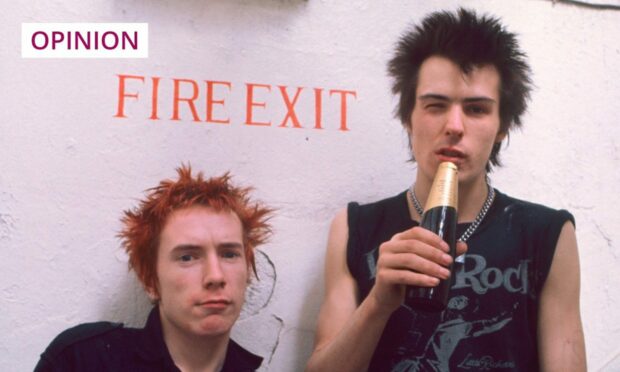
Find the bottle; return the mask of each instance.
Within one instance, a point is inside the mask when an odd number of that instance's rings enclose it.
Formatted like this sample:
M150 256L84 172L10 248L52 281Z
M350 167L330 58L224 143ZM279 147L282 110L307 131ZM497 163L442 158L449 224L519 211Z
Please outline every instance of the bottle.
M456 253L456 235L458 192L458 170L455 164L448 162L442 162L438 168L427 199L421 219L420 226L438 234L449 246L449 253L454 260ZM449 290L452 284L453 272L452 264L448 268L452 275L446 280L441 280L436 287L426 287L408 286L405 294L404 305L412 309L435 312L445 309L449 295Z

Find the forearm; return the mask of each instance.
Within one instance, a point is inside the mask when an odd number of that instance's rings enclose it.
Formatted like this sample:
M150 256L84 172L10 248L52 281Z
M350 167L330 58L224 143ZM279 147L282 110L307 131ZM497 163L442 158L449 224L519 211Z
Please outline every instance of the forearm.
M569 330L562 336L556 336L557 338L549 342L547 347L542 350L541 361L541 370L544 372L584 372L587 370L586 361L584 336L580 326L575 329Z
M380 312L372 298L367 297L357 309L342 330L332 339L323 345L317 345L306 367L306 371L335 371L339 372L354 371L363 371L367 370L373 354L390 315Z
M374 284L370 292L358 307L359 292L356 281L349 271L347 261L347 218L346 211L337 215L332 224L326 259L326 296L318 320L315 349L306 367L306 371L363 371L367 370L380 338L392 313L402 304L405 286L409 285L422 286L435 286L440 278L445 278L445 265L449 264L448 246L440 237L428 230L416 227L394 235L391 240L380 245ZM466 249L465 244L460 244L458 250L461 255Z

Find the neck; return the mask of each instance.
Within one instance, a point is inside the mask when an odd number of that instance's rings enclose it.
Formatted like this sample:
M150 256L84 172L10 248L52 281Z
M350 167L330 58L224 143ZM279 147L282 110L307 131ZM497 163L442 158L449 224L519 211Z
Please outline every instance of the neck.
M480 177L472 182L459 182L458 189L458 222L463 223L472 222L476 217L480 211L486 199L488 191L487 186L486 177ZM425 203L428 197L432 183L432 180L428 180L419 177L416 181L415 186L415 193L420 203Z
M488 190L487 183L485 178L481 178L472 184L459 184L459 204L458 208L459 222L472 222L477 216L483 206L488 194Z
M229 340L229 333L215 336L205 336L201 337L197 336L189 335L184 331L169 323L162 320L162 327L164 340L172 359L177 367L183 371L202 371L215 372L220 371L223 367Z

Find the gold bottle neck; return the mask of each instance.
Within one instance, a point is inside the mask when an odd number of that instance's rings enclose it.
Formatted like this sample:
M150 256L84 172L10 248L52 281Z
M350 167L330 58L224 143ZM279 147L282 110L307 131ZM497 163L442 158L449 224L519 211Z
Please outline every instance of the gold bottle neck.
M440 206L449 206L458 209L458 168L452 163L448 162L444 162L439 165L429 192L429 195L425 207L424 212L430 209Z

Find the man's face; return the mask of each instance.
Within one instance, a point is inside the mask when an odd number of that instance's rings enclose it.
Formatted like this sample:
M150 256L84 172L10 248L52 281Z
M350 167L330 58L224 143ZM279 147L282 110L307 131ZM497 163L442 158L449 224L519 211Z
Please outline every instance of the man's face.
M494 143L502 140L506 135L499 133L499 100L500 78L495 66L487 65L475 67L466 75L460 67L450 60L443 57L435 56L429 58L420 67L416 92L416 102L412 114L408 130L412 147L419 171L418 175L425 182L431 183L439 163L446 161L454 162L459 167L459 181L463 183L471 183L485 179L485 168Z
M248 283L248 269L244 251L241 222L235 212L225 211L217 212L209 207L194 206L174 211L170 214L161 233L157 262L159 301L159 310L164 329L191 336L211 336L227 334L238 317L244 302L246 287Z

